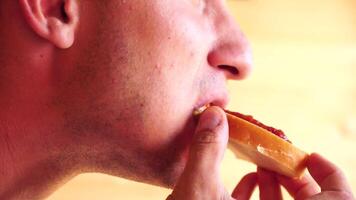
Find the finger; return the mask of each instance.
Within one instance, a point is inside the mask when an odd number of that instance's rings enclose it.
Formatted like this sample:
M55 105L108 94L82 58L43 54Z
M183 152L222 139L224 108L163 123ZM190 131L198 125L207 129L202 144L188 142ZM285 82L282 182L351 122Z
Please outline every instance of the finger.
M218 107L212 106L208 108L201 114L195 135L194 135L192 144L190 148L190 153L187 165L186 166L190 171L192 176L202 177L201 175L207 176L213 173L218 173L221 162L223 158L224 153L227 146L228 136L228 129L226 116L223 110Z
M355 199L351 193L336 191L326 191L324 192L318 193L318 194L304 200L355 200Z
M187 196L194 198L197 193L204 194L221 194L224 188L221 182L219 174L220 170L220 166L228 141L228 128L226 116L223 110L219 107L211 106L204 111L200 116L197 128L191 146L188 160L184 170L174 190L173 195L178 195L177 193L183 191L182 196Z
M288 192L293 198L298 200L300 199L302 200L312 196L320 192L320 188L319 187L313 179L308 175L305 176L300 179L295 179L279 175L278 174L277 178L279 182Z
M313 178L314 178L321 188L321 191L343 191L351 193L351 189L344 175L340 169L338 167L321 156L318 154L314 153L312 154L311 154L308 160L307 165L309 171Z
M277 200L282 200L282 195L280 186L276 177L276 174L267 170L260 168L259 167L257 171L258 177L258 182L260 194L260 200L272 200L270 199Z
M250 199L257 184L257 173L251 173L244 176L235 188L232 194L232 197L238 200L248 200Z

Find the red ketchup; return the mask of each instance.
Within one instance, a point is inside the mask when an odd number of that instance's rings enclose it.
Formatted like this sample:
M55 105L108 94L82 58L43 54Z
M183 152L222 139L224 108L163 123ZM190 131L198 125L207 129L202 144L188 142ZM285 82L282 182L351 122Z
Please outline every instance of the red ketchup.
M268 126L264 124L253 118L253 116L249 115L245 115L237 112L233 112L225 110L225 112L230 114L247 121L266 130L283 139L290 143L292 143L291 142L287 137L282 130L273 128L273 127Z

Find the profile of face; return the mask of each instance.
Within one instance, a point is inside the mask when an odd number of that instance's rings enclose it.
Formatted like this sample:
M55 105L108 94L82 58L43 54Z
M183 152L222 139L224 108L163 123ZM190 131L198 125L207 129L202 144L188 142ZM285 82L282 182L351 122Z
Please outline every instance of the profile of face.
M196 120L192 114L194 109L208 103L223 107L228 103L228 95L225 84L228 79L241 80L249 74L251 57L247 41L229 14L224 0L121 0L106 0L104 1L79 1L80 15L78 28L73 46L63 52L63 59L58 59L56 69L55 96L53 104L63 117L63 134L69 135L76 144L85 171L97 171L152 184L168 187L172 187L184 168L191 139L196 126ZM65 65L69 61L75 65Z

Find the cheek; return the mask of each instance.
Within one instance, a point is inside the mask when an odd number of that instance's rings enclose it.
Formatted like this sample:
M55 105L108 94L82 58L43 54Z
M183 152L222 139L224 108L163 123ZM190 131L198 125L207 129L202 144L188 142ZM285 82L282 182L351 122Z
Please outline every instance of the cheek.
M100 86L96 86L104 98L103 99L108 106L107 110L111 115L103 115L101 120L110 117L118 131L132 134L132 140L138 140L135 136L140 137L144 136L145 140L141 140L142 148L153 149L172 142L177 137L192 132L192 128L186 129L187 125L191 120L192 110L200 90L199 77L202 69L206 64L206 58L210 37L205 30L204 25L200 24L195 16L184 13L183 17L178 12L185 12L183 8L179 11L169 10L164 13L156 8L152 10L133 10L128 9L122 12L119 17L108 19L102 28L102 37L98 40L100 60L96 65L100 67L100 77L97 82ZM114 120L119 115L119 123ZM128 20L120 21L121 17ZM97 55L88 59L95 59ZM99 97L92 100L99 101ZM127 16L133 16L128 19Z
M167 41L157 41L149 45L144 45L147 50L140 55L136 54L138 60L143 62L135 63L136 66L144 67L145 69L141 71L141 75L135 74L141 77L138 80L142 86L140 92L145 94L144 96L146 104L143 110L144 114L145 128L148 148L153 149L161 147L171 143L180 138L178 143L185 144L189 142L187 135L191 135L194 130L191 126L188 130L186 127L191 120L192 111L197 98L200 93L200 88L199 80L201 67L206 65L204 53L191 42L188 33L183 33L182 37L172 38Z

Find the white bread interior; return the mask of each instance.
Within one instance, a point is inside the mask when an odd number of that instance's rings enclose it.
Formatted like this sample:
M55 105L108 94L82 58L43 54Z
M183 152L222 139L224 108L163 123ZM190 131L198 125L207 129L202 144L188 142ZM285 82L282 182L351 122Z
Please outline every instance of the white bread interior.
M247 121L229 114L227 114L229 125L229 148L234 152L237 157L251 162L261 167L278 173L290 177L301 177L304 173L308 156L308 154L299 149L290 143L268 131Z

